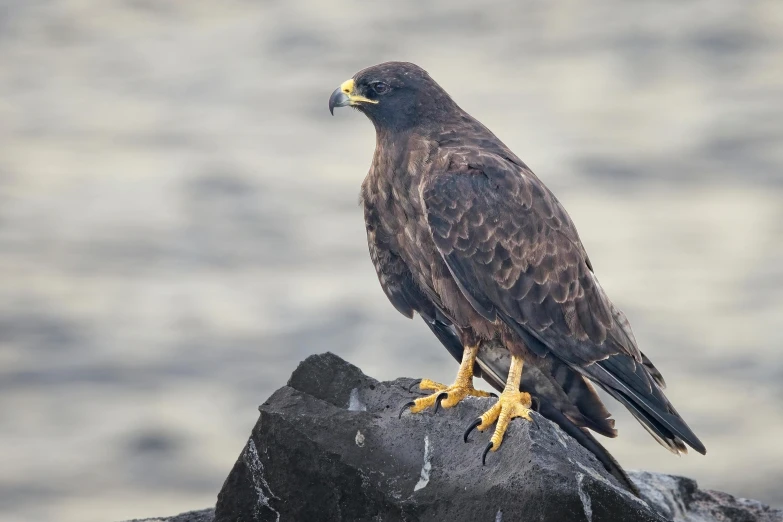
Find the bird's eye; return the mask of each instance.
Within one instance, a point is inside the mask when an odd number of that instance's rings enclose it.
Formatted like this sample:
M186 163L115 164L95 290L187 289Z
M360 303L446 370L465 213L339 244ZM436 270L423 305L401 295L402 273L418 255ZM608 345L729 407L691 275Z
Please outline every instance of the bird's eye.
M386 93L389 89L389 85L383 82L375 82L371 84L371 85L374 91L378 94L382 94Z

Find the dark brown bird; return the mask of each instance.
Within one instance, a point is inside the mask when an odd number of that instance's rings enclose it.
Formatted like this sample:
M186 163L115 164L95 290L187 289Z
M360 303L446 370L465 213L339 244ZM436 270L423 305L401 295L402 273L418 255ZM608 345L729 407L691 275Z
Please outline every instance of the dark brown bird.
M611 437L617 436L613 421L589 381L595 383L627 407L657 441L675 453L686 452L686 444L702 454L707 450L664 396L662 376L638 348L626 316L613 305L599 283L575 227L562 205L536 175L488 129L460 108L424 70L411 63L390 62L363 69L331 95L328 108L351 106L365 114L376 127L377 144L369 172L361 189L370 254L384 292L398 311L411 318L417 312L461 364L455 381L450 387L424 379L419 387L435 392L410 404L412 413L433 406L453 407L467 396L488 396L472 386L475 369L501 393L497 403L470 427L482 431L497 425L486 450L497 451L512 417L529 419L534 395L549 415L587 446L593 443L600 449L591 449L607 467L626 477L586 429Z

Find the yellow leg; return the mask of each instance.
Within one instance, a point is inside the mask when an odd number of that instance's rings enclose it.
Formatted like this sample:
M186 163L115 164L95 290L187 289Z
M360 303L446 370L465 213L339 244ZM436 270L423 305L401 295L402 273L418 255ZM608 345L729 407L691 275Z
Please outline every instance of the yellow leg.
M499 449L508 426L512 418L521 417L532 422L530 414L531 398L529 394L519 390L523 366L523 360L519 357L512 355L511 366L505 387L498 400L491 408L480 417L480 423L477 427L479 431L484 431L497 421L496 427L489 446L493 452Z
M445 408L450 408L455 406L467 396L486 397L491 396L488 392L477 390L473 387L473 368L478 350L478 346L465 348L461 363L454 384L447 386L424 378L418 386L423 390L433 390L437 393L414 400L410 412L417 413L436 404L442 398L441 405Z

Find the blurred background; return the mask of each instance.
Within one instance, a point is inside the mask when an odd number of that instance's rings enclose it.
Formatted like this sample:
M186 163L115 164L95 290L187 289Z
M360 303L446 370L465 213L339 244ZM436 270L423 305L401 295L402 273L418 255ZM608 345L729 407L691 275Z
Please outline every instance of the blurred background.
M407 321L385 300L370 261L357 195L375 146L373 129L363 116L347 110L330 117L326 103L332 90L362 67L392 59L414 61L429 71L465 109L491 128L552 188L574 218L604 288L632 321L639 344L668 378L668 396L710 449L707 456L674 457L655 443L618 403L611 403L621 435L606 445L625 466L693 476L701 485L783 506L783 206L783 2L773 1L552 2L425 0L389 2L264 0L1 0L0 5L0 520L99 522L166 514L210 506L257 419L257 405L284 383L300 359L330 349L379 379L424 375L449 383L457 366L420 321Z

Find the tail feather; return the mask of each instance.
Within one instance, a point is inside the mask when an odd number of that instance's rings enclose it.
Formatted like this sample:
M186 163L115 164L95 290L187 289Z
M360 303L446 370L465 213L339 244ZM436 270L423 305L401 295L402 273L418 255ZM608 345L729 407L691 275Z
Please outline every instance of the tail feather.
M609 388L602 386L611 396L624 405L637 420L659 444L675 454L683 454L687 453L687 448L680 439L673 435L671 431L667 429L645 412L645 410L639 408L636 404L621 393Z
M662 389L666 389L666 383L661 373L643 352L641 352L642 359L642 363L658 386Z
M665 447L676 453L685 452L685 443L701 454L706 454L705 446L682 419L654 381L654 377L647 373L645 366L637 363L630 357L623 355L616 355L584 367L575 368L590 378L616 399L625 405L643 426Z

